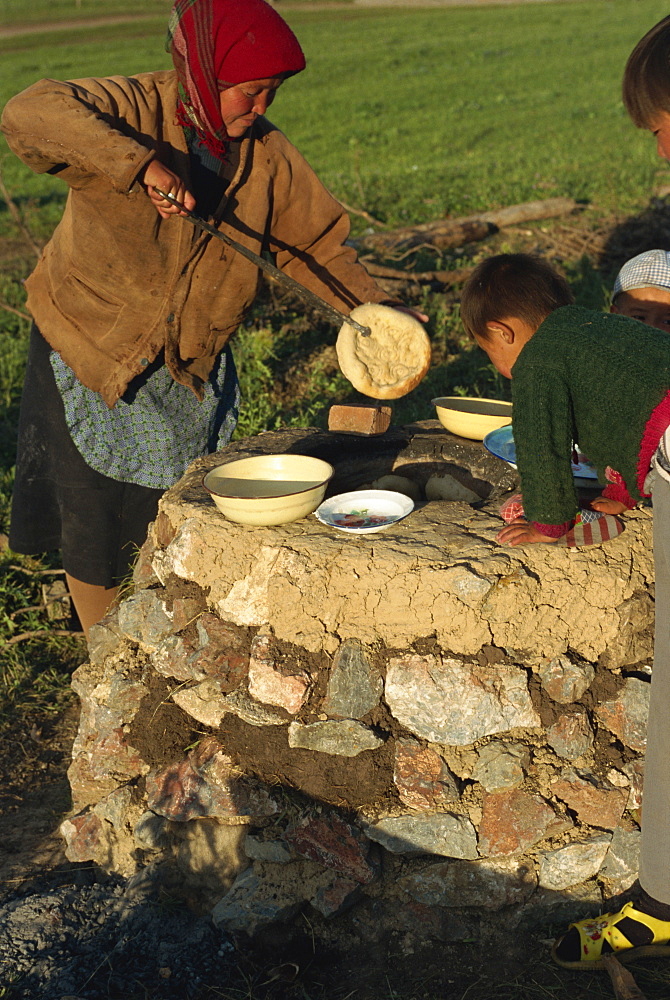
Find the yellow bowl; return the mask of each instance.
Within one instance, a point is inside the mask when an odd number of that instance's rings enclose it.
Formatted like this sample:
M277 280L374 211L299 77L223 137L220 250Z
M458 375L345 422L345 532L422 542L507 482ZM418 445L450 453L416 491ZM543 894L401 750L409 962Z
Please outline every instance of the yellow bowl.
M512 403L503 401L470 397L452 397L436 397L432 402L436 408L438 418L445 429L458 436L481 441L488 433L512 422Z
M333 467L323 460L307 456L288 454L271 454L240 459L215 467L204 476L203 484L219 510L230 520L244 524L260 526L277 525L297 520L313 512L322 502L327 485L334 473Z

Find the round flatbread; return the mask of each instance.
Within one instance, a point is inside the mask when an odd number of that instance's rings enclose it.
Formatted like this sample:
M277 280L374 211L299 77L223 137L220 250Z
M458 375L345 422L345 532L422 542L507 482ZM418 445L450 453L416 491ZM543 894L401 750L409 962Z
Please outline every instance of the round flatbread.
M338 361L342 372L357 390L375 399L392 399L404 396L418 385L430 368L431 354L430 341L422 325L411 316L391 307L372 303L367 303L352 310L351 317L371 330L371 335L367 338L346 322L341 328L336 343Z

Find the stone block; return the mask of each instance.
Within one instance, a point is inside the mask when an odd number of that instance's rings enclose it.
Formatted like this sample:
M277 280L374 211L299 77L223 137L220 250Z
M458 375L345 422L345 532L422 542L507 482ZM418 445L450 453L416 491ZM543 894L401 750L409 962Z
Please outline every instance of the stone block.
M538 666L537 671L543 688L552 700L560 704L568 704L579 700L589 688L595 676L594 666L587 662L575 664L563 655L552 658L542 660Z
M337 756L354 757L364 751L377 749L383 745L384 740L377 736L372 729L354 720L320 722L304 725L297 722L290 723L288 730L288 742L290 747L308 749Z
M559 891L584 882L599 872L610 845L611 838L605 834L582 841L573 843L555 850L542 853L539 859L539 885L544 888Z
M243 849L247 857L253 860L269 863L278 864L285 864L291 861L293 857L287 845L281 840L262 840L258 837L248 834L245 839L243 845Z
M335 404L330 407L328 417L328 431L371 435L377 435L385 433L390 425L392 414L391 406L379 403L372 403L368 404Z
M251 699L245 690L238 688L225 697L226 710L235 715L248 724L260 727L270 725L286 725L287 719L283 713L275 708L260 704Z
M478 750L478 761L472 773L472 777L477 781L488 791L493 791L497 789L515 787L523 783L530 760L530 754L528 749L525 745L518 743L508 743L501 741L493 741Z
M190 624L196 621L198 616L204 611L203 602L191 597L175 597L172 606L173 626L175 634L181 632Z
M156 850L166 846L170 841L168 822L165 818L147 810L138 819L133 829L133 836L136 843L140 848Z
M641 834L639 830L624 830L620 827L614 830L611 842L604 862L600 870L600 875L608 880L611 895L615 895L628 889L635 881L638 875L640 843Z
M525 672L517 667L500 664L483 667L479 664L429 655L408 654L390 659L386 680L385 694L390 710L397 720L414 734L431 742L457 746L467 745L481 738L518 727L538 727L540 719L531 702Z
M479 828L479 848L481 856L507 855L522 852L543 838L558 833L572 824L560 819L546 801L539 796L517 789L484 794L482 818Z
M360 883L354 880L341 877L335 877L326 885L319 887L314 895L310 900L311 905L327 919L340 915L352 906L360 896L361 892Z
M360 719L378 705L382 690L382 680L378 673L371 665L361 642L355 639L348 639L343 642L335 655L328 682L326 694L322 704L323 711L329 715L341 718Z
M479 861L453 861L434 864L399 880L398 887L424 905L452 908L473 907L496 910L509 905L517 905L526 901L532 896L537 884L537 879L531 865L522 861L514 860L493 861L488 859Z
M559 778L551 784L552 793L567 805L569 809L575 813L581 823L610 830L616 827L624 811L628 797L628 791L614 786L606 780L600 778L592 772L568 769L562 772Z
M73 862L79 862L95 860L106 842L102 820L93 812L85 811L65 820L60 827L60 831L66 843L65 853L68 859Z
M216 679L222 691L226 693L234 690L247 675L249 663L249 654L246 647L246 637L236 627L223 621L216 615L206 612L197 617L197 628L199 645L191 659L192 669L201 671L202 675Z
M229 710L226 699L215 680L209 678L190 688L178 688L171 693L172 700L189 716L207 727L215 729L219 727L224 716Z
M214 907L211 914L214 925L233 932L243 932L251 936L260 928L276 922L285 922L291 919L299 909L303 899L291 893L278 893L274 885L250 868L237 876L229 891Z
M168 610L161 590L149 590L145 589L136 592L121 602L118 608L118 624L123 633L147 651L151 651L157 647L163 639L173 631L172 615Z
M204 746L195 751L185 760L148 775L146 781L147 805L150 810L172 821L183 822L205 817L216 818L231 824L249 823L275 814L278 810L277 804L262 785L253 778L242 775L218 746L215 740L205 740Z
M622 768L623 772L630 781L629 797L627 803L627 809L632 810L641 810L644 775L644 757L636 760L631 761Z
M282 708L290 714L295 715L303 706L308 696L309 688L309 677L303 673L286 673L279 669L272 653L270 635L258 634L252 641L249 663L249 694L259 702Z
M596 713L598 720L627 746L639 752L644 752L646 745L646 729L649 706L650 683L630 676L615 698L596 706Z
M579 711L562 715L547 731L547 741L558 756L568 760L574 760L586 753L592 747L594 740L594 734L586 712Z
M376 869L370 859L370 844L360 831L347 822L335 811L316 816L308 816L285 831L285 839L295 853L314 861L358 883L367 884L376 877Z
M410 808L425 810L434 810L459 799L459 791L456 779L441 756L430 747L424 747L412 740L397 739L395 745L394 782L402 803Z
M102 622L92 625L89 630L87 644L89 661L95 665L103 665L108 656L118 652L120 641L119 630L113 627L111 620L104 618Z
M385 818L374 824L363 826L366 836L379 843L388 851L399 854L435 854L453 858L473 859L477 858L477 836L473 825L467 817L448 813L438 813L430 815L408 815Z

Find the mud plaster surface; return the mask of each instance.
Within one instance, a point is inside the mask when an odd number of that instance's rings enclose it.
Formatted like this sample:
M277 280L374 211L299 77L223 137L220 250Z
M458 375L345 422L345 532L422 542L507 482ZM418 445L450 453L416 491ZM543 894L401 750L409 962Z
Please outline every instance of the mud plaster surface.
M203 472L213 462L203 458L161 501L161 510L172 526L173 540L153 557L154 569L165 583L173 574L185 581L197 581L208 595L208 604L225 620L246 626L270 626L277 638L299 644L308 650L333 653L343 639L354 637L366 643L401 648L433 635L442 648L457 654L474 654L484 646L531 651L539 658L571 651L578 657L594 662L617 644L621 623L620 606L648 587L653 577L650 511L637 509L626 516L624 534L605 545L574 550L551 545L508 550L494 539L501 526L496 503L484 503L480 510L463 503L431 502L417 507L405 520L378 534L349 535L324 526L311 516L295 523L269 528L252 528L223 519L200 484Z

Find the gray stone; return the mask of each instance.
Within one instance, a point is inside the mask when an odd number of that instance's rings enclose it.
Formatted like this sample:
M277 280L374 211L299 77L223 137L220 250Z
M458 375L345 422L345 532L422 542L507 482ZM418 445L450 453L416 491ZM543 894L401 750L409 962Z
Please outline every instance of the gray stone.
M538 926L545 927L551 924L558 930L564 930L570 922L603 912L603 902L602 893L595 880L562 890L560 893L553 890L538 888L529 902L517 908L516 914L518 931L522 933L537 934Z
M261 840L257 837L252 835L247 835L244 842L243 848L245 853L250 859L263 862L268 862L276 864L285 864L291 861L292 855L290 851L284 842L280 840Z
M562 890L583 882L597 874L602 865L612 838L605 834L580 842L575 842L561 848L541 854L539 861L539 885L544 888L554 890Z
M133 798L133 788L125 784L99 801L93 808L93 812L101 818L107 820L117 831L121 831L126 824L126 820L129 808Z
M116 623L116 617L108 616L101 622L90 627L87 642L89 659L91 663L98 666L102 665L108 656L118 652L120 640L118 629L113 628L112 622Z
M586 753L594 743L594 734L586 712L580 711L563 715L547 730L547 741L558 756L568 760L574 760Z
M627 809L632 811L640 809L642 804L642 796L644 776L644 758L638 758L625 765L622 770L628 779L630 783L629 797L627 803Z
M322 705L323 711L330 715L342 718L360 719L377 705L382 691L382 681L369 662L362 644L357 639L349 639L342 643L335 656L328 683L326 695Z
M204 676L202 671L194 672L192 665L189 660L194 651L194 644L177 635L170 635L162 641L151 655L151 662L155 670L160 674L167 677L174 678L180 681L201 680Z
M244 689L237 689L225 697L226 710L230 712L249 724L254 726L285 725L287 720L285 715L273 708L259 704L251 699Z
M251 936L260 928L279 921L288 921L300 908L301 900L291 896L287 897L276 894L273 885L268 883L252 869L247 869L236 878L229 891L214 907L211 914L214 925L235 932L244 932Z
M485 667L451 658L410 654L390 659L386 681L386 700L394 717L412 732L432 742L458 746L467 745L481 738L518 727L539 727L540 719L531 702L525 672L517 667L500 664Z
M614 831L609 849L600 872L611 884L611 892L615 894L624 891L632 885L638 874L640 842L641 834L639 830L627 831L617 827Z
M311 905L327 919L337 916L349 909L357 900L361 893L361 885L354 880L340 876L336 876L328 884L320 886L310 901Z
M290 747L308 749L337 756L354 757L364 751L377 749L385 742L368 727L353 720L319 722L306 725L296 722L290 723L288 731L288 742Z
M527 747L522 744L494 741L481 748L478 752L478 760L472 775L488 792L500 788L515 787L522 783L525 777L525 771L529 764L530 755Z
M147 849L159 849L167 845L170 839L167 821L164 817L157 815L151 811L147 810L139 818L133 830L133 836L136 843L139 847Z
M429 815L407 815L385 818L372 825L364 825L364 831L369 838L379 843L385 848L393 853L404 854L436 854L448 857L471 859L477 858L477 839L474 827L467 817L448 813L440 813Z
M161 596L163 592L159 590L140 590L120 603L118 610L118 621L120 630L132 640L139 643L147 652L157 648L161 641L173 631L172 616Z
M646 747L646 731L650 693L650 682L630 677L614 699L597 706L596 713L600 722L627 746L642 753Z
M508 905L517 905L528 900L536 888L537 882L532 866L522 861L512 859L501 861L452 861L433 865L399 880L398 886L419 902L429 906L438 906L450 908L475 907L496 910Z
M587 662L574 664L566 656L558 656L551 659L545 659L538 664L537 671L543 688L552 700L560 704L568 704L579 700L590 686L593 681L595 674L593 666Z

